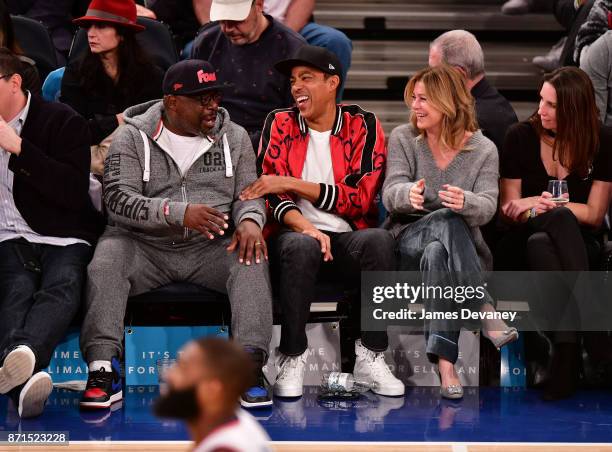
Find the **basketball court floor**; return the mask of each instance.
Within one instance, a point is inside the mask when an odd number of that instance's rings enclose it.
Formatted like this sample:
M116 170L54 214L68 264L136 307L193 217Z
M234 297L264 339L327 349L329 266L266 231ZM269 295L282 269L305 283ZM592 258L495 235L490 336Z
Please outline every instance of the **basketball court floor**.
M303 399L276 400L272 408L251 411L262 424L274 442L274 450L288 452L305 450L321 452L345 450L351 451L499 452L520 451L538 452L589 451L612 451L612 392L596 391L582 391L573 399L552 403L541 401L537 390L486 387L466 388L464 399L458 402L440 400L437 388L429 387L408 388L406 395L400 398L389 398L367 393L358 400L322 402L317 399L318 387L307 387ZM127 387L123 402L106 411L82 411L78 409L79 393L55 389L43 415L35 420L20 420L10 402L4 396L0 401L0 432L60 431L69 433L70 446L18 446L0 445L0 450L49 451L83 450L88 451L134 451L185 451L190 449L187 430L182 423L171 420L160 420L152 415L151 406L158 393L157 386Z

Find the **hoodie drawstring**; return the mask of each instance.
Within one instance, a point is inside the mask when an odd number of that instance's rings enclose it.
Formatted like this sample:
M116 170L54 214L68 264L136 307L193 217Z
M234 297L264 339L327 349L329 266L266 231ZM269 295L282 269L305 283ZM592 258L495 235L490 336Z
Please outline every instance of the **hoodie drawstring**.
M141 130L139 130L143 140L144 148L144 161L143 182L149 182L150 178L150 147L148 138L146 134ZM229 178L233 176L233 171L231 155L229 143L227 136L227 134L223 134L223 148L224 156L226 167L225 172L225 176Z
M233 176L233 172L231 156L229 144L227 136L227 134L223 134L223 142L224 156L226 167L225 172L225 176L229 178Z
M144 146L144 163L143 182L149 182L150 178L150 147L147 135L141 130L139 130L143 140Z

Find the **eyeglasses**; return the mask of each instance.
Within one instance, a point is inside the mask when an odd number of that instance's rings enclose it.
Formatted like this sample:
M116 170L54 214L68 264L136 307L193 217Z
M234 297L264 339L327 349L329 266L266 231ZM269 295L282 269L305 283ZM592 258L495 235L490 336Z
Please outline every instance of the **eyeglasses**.
M13 76L15 74L13 73L9 74L8 74L1 76L0 75L0 80L4 79L5 78L9 78Z
M217 104L221 102L222 98L222 94L218 92L213 92L215 93L204 94L197 96L183 96L199 102L202 107L206 107L212 104L213 102Z

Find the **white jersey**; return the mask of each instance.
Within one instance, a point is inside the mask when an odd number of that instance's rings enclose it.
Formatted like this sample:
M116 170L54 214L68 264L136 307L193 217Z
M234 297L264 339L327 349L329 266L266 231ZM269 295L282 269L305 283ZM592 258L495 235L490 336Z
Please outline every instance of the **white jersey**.
M270 438L258 422L248 413L239 408L236 412L237 419L220 426L210 434L195 448L194 452L211 452L217 449L225 449L238 452L271 452L269 445Z

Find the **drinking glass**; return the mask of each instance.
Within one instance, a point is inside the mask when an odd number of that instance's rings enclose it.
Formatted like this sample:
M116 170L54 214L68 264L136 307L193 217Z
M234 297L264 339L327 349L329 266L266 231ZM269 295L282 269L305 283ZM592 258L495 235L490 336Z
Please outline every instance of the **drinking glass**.
M569 202L569 195L567 181L563 180L551 180L548 184L548 192L552 194L552 201L558 204L564 204Z

